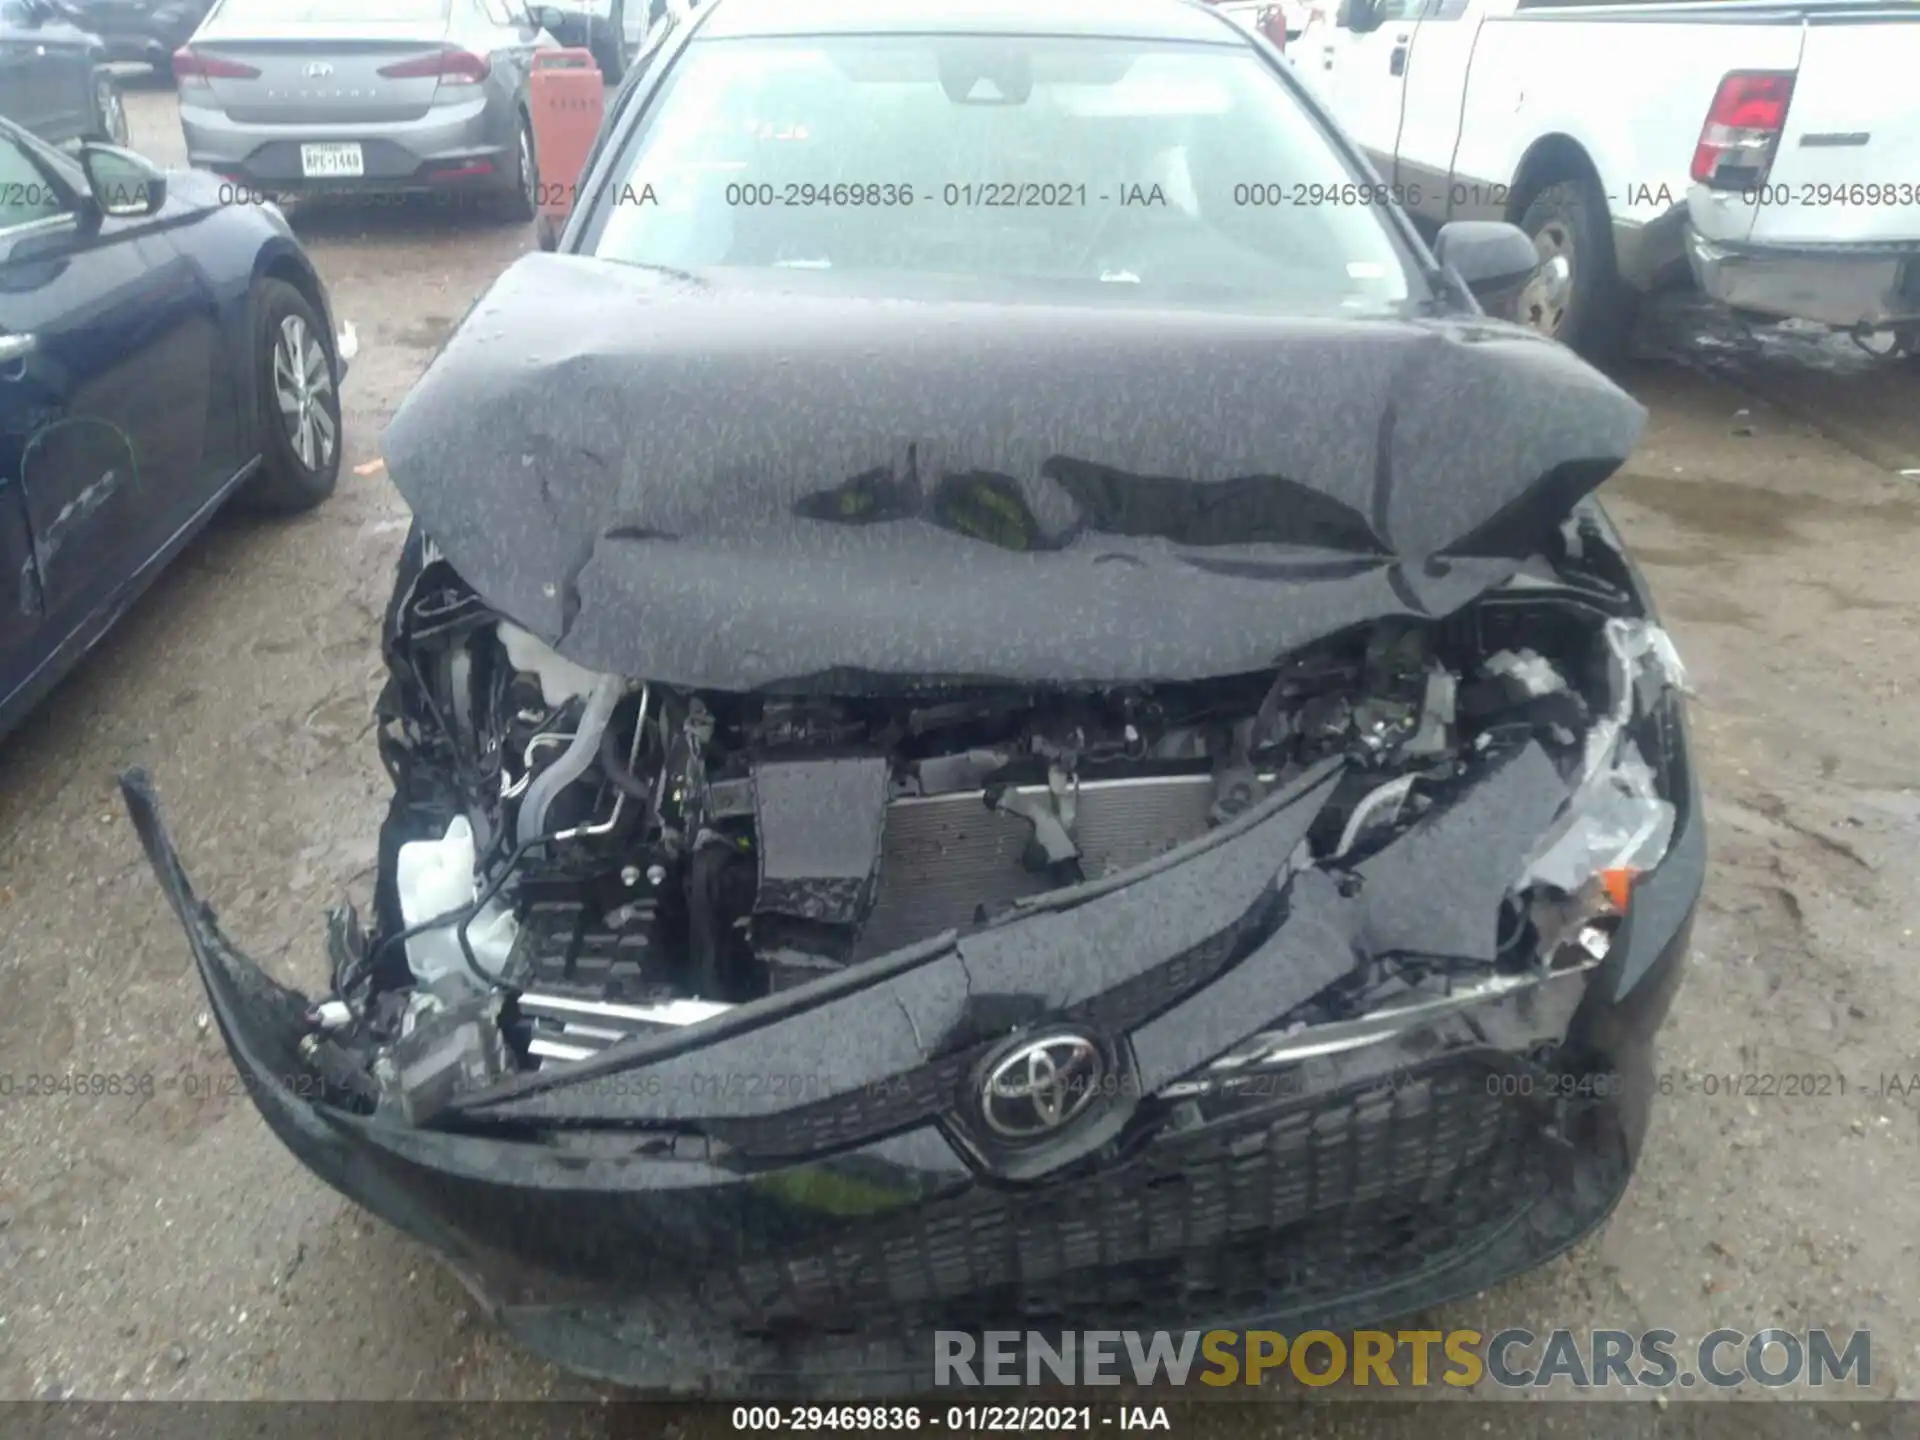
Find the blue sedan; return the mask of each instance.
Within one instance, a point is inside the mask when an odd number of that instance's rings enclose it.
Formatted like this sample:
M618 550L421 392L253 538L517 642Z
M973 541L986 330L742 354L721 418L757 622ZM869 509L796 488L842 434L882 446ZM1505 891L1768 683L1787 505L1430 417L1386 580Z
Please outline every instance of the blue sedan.
M341 457L340 362L326 290L282 216L272 207L222 204L214 177L162 171L128 151L92 144L70 157L0 119L0 734L4 734L104 633L226 501L235 497L259 509L289 513L316 505L335 489Z

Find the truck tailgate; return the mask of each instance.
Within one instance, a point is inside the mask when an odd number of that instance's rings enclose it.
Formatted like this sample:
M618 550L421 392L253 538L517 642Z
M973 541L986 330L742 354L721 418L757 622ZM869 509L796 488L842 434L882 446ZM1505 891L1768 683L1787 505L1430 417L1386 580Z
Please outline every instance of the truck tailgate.
M1920 6L1869 6L1832 15L1812 13L1784 129L1750 235L1753 242L1777 245L1920 241L1920 107L1914 92L1920 81Z

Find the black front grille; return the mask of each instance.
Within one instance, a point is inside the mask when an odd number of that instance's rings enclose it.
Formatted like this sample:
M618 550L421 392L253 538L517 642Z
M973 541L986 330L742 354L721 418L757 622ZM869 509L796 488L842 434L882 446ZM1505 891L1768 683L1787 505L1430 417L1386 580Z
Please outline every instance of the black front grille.
M967 1088L964 1083L976 1064L1006 1039L1002 1036L828 1099L765 1116L704 1121L701 1128L711 1137L756 1160L821 1154L901 1131L955 1110ZM1131 1029L1215 978L1274 925L1276 904L1270 896L1211 938L1105 992L1061 1012L1061 1020L1090 1023L1113 1032Z
M1259 1310L1282 1295L1289 1306L1324 1290L1330 1297L1408 1274L1408 1267L1453 1258L1478 1235L1496 1235L1537 1193L1545 1165L1539 1112L1530 1104L1494 1094L1485 1067L1455 1063L1426 1073L1159 1138L1124 1163L1054 1183L1017 1188L980 1186L828 1248L736 1265L710 1278L702 1298L720 1316L749 1332L778 1334L798 1327L839 1331L885 1326L973 1329L1044 1319L1063 1325L1156 1325Z

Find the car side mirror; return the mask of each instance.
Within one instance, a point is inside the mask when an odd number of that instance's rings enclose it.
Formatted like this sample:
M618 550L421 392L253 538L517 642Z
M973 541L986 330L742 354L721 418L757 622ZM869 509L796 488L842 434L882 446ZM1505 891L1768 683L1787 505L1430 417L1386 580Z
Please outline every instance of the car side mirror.
M1366 34L1378 29L1382 22L1378 0L1341 0L1336 23L1345 27L1357 34Z
M119 218L136 218L153 214L165 203L167 183L163 173L140 155L117 147L91 143L82 146L79 157L94 201L106 215Z
M1540 262L1533 240L1515 224L1490 221L1457 221L1441 226L1433 247L1434 257L1473 293L1487 313L1503 319L1516 319L1515 304L1524 285L1533 275Z

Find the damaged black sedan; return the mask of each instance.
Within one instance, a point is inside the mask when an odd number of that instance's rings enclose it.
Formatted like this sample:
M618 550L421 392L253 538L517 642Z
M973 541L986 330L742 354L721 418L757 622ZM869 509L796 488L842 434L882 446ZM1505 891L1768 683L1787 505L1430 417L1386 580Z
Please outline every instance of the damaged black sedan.
M1646 1131L1651 1045L1684 967L1705 847L1676 656L1594 492L1637 443L1644 412L1573 353L1491 316L1476 300L1525 275L1506 227L1449 227L1430 251L1275 54L1197 2L790 6L719 0L637 65L611 113L558 254L523 257L479 300L392 421L384 454L416 517L387 617L379 744L393 783L371 916L332 917L330 994L295 994L245 958L194 894L144 775L124 783L134 820L186 930L224 1035L270 1126L328 1184L445 1254L501 1324L563 1365L650 1389L849 1394L926 1384L937 1330L1360 1325L1479 1289L1569 1247L1612 1210Z

